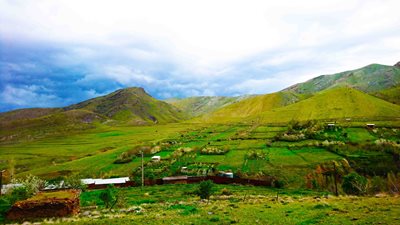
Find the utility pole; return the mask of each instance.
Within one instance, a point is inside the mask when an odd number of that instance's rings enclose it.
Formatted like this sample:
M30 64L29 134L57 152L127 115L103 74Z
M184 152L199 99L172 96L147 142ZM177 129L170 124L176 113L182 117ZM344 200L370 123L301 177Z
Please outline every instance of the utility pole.
M3 172L6 170L0 170L0 197L2 194L2 184Z
M141 165L142 179L141 177L142 183L142 189L144 186L144 167L143 152L143 147L141 150Z

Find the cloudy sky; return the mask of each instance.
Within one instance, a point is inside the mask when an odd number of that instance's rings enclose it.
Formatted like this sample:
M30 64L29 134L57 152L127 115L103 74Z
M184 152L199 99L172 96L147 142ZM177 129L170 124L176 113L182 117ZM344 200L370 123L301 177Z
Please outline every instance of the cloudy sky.
M206 95L220 95L227 96L268 93L280 90L288 86L322 74L328 74L361 67L371 63L391 65L400 60L400 1L396 0L290 1L223 0L179 1L173 0L147 1L99 0L0 0L0 111L30 107L49 107L64 106L107 93L123 87L136 86L144 87L150 94L159 99Z

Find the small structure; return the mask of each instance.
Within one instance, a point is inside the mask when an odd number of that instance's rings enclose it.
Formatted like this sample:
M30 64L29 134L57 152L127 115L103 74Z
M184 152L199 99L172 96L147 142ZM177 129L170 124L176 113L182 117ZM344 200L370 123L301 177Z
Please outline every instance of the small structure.
M166 177L162 178L163 182L163 184L187 184L188 176L175 176L173 177Z
M231 172L226 172L224 175L224 177L231 178L233 178L233 173Z
M76 190L65 190L63 191L41 192L34 196L26 200L16 202L6 214L7 219L12 220L18 220L18 221L27 219L49 217L63 217L76 214L80 211L80 206L79 199L80 191Z
M150 159L155 162L159 162L161 160L161 156L154 156Z
M120 187L128 186L130 185L130 181L129 177L122 177L118 178L100 179L91 179L93 178L81 179L81 181L82 183L88 185L89 190L90 189L105 188L109 185L114 185Z
M181 167L181 172L184 173L188 172L188 171L187 167Z
M374 129L375 128L375 124L369 123L371 124L366 124L366 127L370 129Z
M335 126L335 124L333 123L328 123L327 125L327 129L332 130L334 130Z
M10 191L15 188L20 187L24 186L22 185L24 184L15 183L17 184L8 184L2 185L2 189L0 190L2 194L4 194Z

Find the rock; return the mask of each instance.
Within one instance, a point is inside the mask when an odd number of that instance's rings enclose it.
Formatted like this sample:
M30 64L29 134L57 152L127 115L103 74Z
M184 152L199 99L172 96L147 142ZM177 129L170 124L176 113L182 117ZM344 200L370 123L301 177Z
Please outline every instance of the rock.
M393 66L397 67L400 67L400 61L398 62Z

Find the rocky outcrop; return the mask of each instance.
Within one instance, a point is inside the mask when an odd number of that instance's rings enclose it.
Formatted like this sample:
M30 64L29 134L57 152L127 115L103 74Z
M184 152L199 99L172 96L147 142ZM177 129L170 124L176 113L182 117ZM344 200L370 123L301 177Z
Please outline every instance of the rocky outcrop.
M400 61L398 62L393 66L400 67Z

